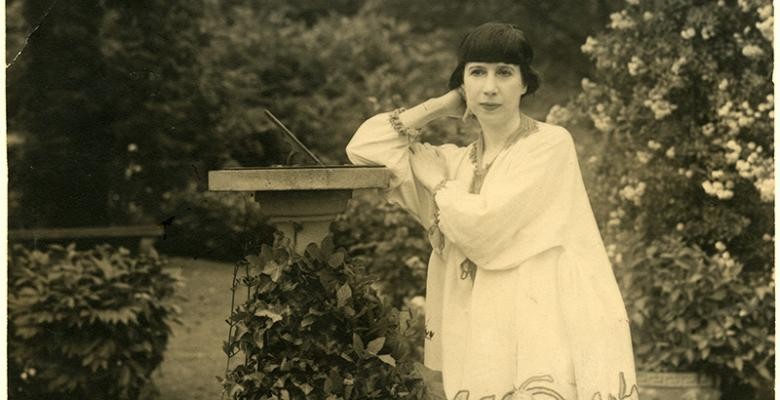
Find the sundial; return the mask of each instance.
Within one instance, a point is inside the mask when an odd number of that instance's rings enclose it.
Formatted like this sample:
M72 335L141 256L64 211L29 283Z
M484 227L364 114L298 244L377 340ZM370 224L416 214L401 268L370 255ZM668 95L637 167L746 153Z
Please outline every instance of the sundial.
M240 167L209 171L208 178L208 186L210 191L230 191L253 192L255 200L260 203L263 212L277 228L293 241L296 251L302 253L308 244L314 242L318 243L329 233L329 225L337 215L345 211L349 200L353 195L354 191L362 189L383 189L388 187L391 176L390 170L382 166L326 165L269 111L265 114L280 128L284 139L292 149L285 159L290 164L298 157L304 159L295 165L288 165L264 167Z

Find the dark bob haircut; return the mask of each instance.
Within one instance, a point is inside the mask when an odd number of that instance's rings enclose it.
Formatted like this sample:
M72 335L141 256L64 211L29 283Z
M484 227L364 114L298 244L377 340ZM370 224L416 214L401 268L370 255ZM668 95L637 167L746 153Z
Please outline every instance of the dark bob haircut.
M526 94L532 94L539 88L540 79L538 74L531 65L534 56L533 49L522 31L515 25L503 23L490 22L479 26L465 35L460 44L458 51L458 64L451 76L448 85L450 90L457 88L463 84L463 76L466 63L471 62L497 62L518 65L524 82L527 86Z

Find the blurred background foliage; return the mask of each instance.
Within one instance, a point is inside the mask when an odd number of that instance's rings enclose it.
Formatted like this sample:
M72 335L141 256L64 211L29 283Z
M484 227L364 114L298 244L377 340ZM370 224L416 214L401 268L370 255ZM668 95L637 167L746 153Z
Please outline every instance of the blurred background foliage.
M591 70L587 58L578 51L588 34L604 25L618 1L540 3L490 0L480 3L438 0L433 2L352 0L317 2L267 0L223 3L212 0L180 1L144 0L130 3L107 1L66 2L47 0L7 1L8 61L24 50L7 70L10 177L10 227L15 228L106 225L157 222L172 218L170 202L193 185L204 191L207 171L227 166L258 166L282 163L285 150L274 127L261 112L268 107L310 147L330 163L345 163L343 147L360 122L375 112L413 103L444 92L460 36L468 29L488 20L498 19L521 25L534 43L545 86L528 104L530 114L543 118L551 105L563 101L577 90L579 78ZM464 134L452 126L439 128L441 138L456 139Z

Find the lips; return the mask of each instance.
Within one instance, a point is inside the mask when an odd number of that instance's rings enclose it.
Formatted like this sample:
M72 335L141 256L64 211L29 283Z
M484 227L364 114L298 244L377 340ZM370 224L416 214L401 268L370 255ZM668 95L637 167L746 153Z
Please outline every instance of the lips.
M480 103L480 106L486 110L494 110L500 107L502 105L499 103Z

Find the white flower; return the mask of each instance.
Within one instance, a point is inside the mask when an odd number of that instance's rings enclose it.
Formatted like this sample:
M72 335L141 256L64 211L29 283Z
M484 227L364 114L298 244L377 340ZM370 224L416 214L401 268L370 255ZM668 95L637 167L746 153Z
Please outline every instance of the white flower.
M676 154L674 146L668 148L665 154L667 158L674 158Z
M546 117L546 122L551 124L560 125L569 121L572 115L570 111L566 108L556 104L550 109Z
M692 38L696 35L696 31L694 28L690 27L690 28L685 29L680 33L682 37L682 38L687 40Z
M715 243L715 247L718 251L722 252L727 249L726 248L725 244L721 241L719 241Z
M609 115L603 114L594 114L590 116L593 122L595 127L600 131L606 133L611 132L614 128L614 123L612 119Z
M683 231L685 229L685 225L682 223L677 223L676 227L675 227L677 231Z
M653 150L657 150L661 148L661 144L653 140L649 140L647 144L648 147Z
M628 15L625 10L619 13L614 13L610 15L611 23L610 21L609 27L614 29L623 30L632 28L635 26L635 22Z
M759 47L751 44L752 45L746 45L746 46L742 48L742 53L745 57L752 58L756 58L760 57L764 55L764 51Z
M581 81L581 86L583 90L587 92L587 91L595 89L598 85L587 78L583 78Z
M647 11L643 13L643 18L646 22L647 21L651 20L654 16L654 14L650 12Z
M719 190L716 195L717 195L718 199L725 200L731 199L734 195L733 191L729 190Z
M768 178L762 179L756 182L755 186L757 187L760 193L761 200L765 202L769 202L774 201L774 177L770 177Z
M708 40L714 36L714 31L712 27L710 26L706 26L701 29L701 35L704 40Z
M627 64L628 71L630 75L635 76L644 72L645 68L644 62L639 58L633 55L631 59Z
M681 57L675 61L671 67L671 71L675 74L679 74L681 67L685 65L687 63L687 59L685 57Z
M702 127L702 132L704 135L705 136L710 136L715 131L715 127L713 123L708 123Z
M637 150L636 155L638 161L643 164L647 164L649 162L650 158L650 154L644 151L638 151Z
M724 174L722 170L715 170L711 172L711 176L715 179L719 179L719 178L723 177Z
M588 158L587 163L592 164L597 162L598 161L598 157L594 155L593 155Z
M660 120L664 118L673 112L677 107L677 106L665 100L645 100L644 105L652 110L654 114L655 119Z
M732 106L733 108L733 104L731 101L727 101L724 105L719 108L717 112L718 116L723 117L728 116L731 112Z
M728 79L725 79L725 78L721 80L718 86L718 88L722 91L726 89L729 85L729 83Z
M762 238L765 241L771 241L773 240L773 236L767 233L765 233Z
M138 146L134 143L130 143L129 145L128 143L127 150L129 152L135 152L138 150Z
M758 13L761 21L757 22L755 26L760 32L765 39L771 42L773 39L773 24L772 5L768 4L758 9Z
M583 53L587 54L591 54L599 43L596 39L590 36L588 36L585 43L580 48Z
M694 174L692 170L688 169L685 173L685 176L688 178L692 178Z

